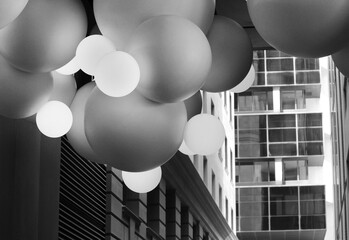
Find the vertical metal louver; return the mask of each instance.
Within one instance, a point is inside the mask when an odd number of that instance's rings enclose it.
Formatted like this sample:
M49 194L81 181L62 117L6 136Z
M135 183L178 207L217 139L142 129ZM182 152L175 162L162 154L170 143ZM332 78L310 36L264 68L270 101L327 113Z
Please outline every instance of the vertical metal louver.
M76 153L69 143L66 137L63 137L61 151L61 169L59 211L59 240L70 240L105 239L105 226L106 204L106 167L86 160Z

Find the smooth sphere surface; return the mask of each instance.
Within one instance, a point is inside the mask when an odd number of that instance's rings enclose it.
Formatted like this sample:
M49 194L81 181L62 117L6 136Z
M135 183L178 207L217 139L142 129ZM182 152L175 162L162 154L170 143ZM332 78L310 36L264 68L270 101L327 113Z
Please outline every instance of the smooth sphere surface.
M28 0L0 0L0 29L2 28L13 21L14 19L18 17L18 16L23 10L27 4L28 2Z
M30 73L21 71L11 66L5 59L0 56L0 115L10 118L18 119L21 118L26 118L36 113L42 105L48 101L53 88L53 76L49 73Z
M158 16L150 19L144 22L138 27L128 45L127 50L136 60L140 67L141 77L140 82L137 88L142 95L154 101L165 103L182 101L196 93L202 86L210 69L212 59L211 50L207 38L199 28L188 20L174 16Z
M253 54L252 45L248 35L242 27L236 22L228 18L216 15L212 25L207 35L212 51L212 64L211 69L202 88L204 91L215 92L227 91L240 83L247 74L252 63L252 58Z
M140 72L139 65L133 57L127 53L119 51L115 51L104 56L99 62L96 69L95 76L95 80L98 88L104 93L109 96L114 97L120 97L125 96L132 92L137 86L139 82L140 76Z
M334 0L330 1L326 0L294 0L290 1L284 0L247 0L248 8L252 21L258 32L270 45L281 51L295 56L316 58L329 55L339 50L349 39L349 1L345 0Z
M342 74L349 78L349 44L348 46L333 54L332 57L333 60L336 66Z
M201 114L195 116L189 120L186 126L184 134L184 141L187 146L193 153L198 154L205 155L209 155L217 152L222 145L224 141L225 137L225 132L224 128L222 124L218 118L209 114Z
M182 153L188 155L194 155L196 154L192 152L188 147L185 142L184 140L178 150Z
M54 138L60 137L66 134L72 126L73 118L72 114L68 106L61 102L57 101L49 101L40 108L36 116L36 120L37 126L41 133L49 137Z
M80 70L79 64L78 63L76 57L75 57L66 64L58 69L54 70L57 72L64 75L71 75L75 73Z
M201 92L199 91L192 96L184 101L187 112L187 118L188 120L194 116L200 114L202 111L202 99Z
M155 168L148 171L140 172L132 172L122 171L122 178L126 186L131 190L137 193L146 193L151 191L156 188L156 186L160 183L162 175L162 171L160 166Z
M95 71L99 61L106 55L116 50L114 44L107 38L101 35L90 35L82 40L79 44L76 50L76 57L78 64L82 70L86 73L90 75L95 75Z
M82 3L78 0L63 0L55 1L31 0L21 14L11 24L0 30L0 52L6 60L16 67L24 71L33 72L49 72L61 67L71 60L75 54L75 50L80 41L85 37L87 29L87 23L85 11Z
M183 102L171 104L162 104L154 102L144 98L136 90L124 97L116 98L109 97L96 88L92 92L86 104L85 113L85 130L87 138L92 148L98 157L106 161L112 166L120 170L134 172L145 171L160 166L170 159L177 151L182 141L184 128L187 120L185 107Z
M77 153L88 160L102 164L106 163L105 161L101 161L96 155L92 149L86 137L85 130L85 124L84 120L85 116L85 108L87 100L90 95L92 91L96 86L95 82L90 82L81 87L77 92L70 107L73 115L74 120L72 126L67 135L69 142Z
M252 64L248 73L244 79L237 85L234 88L230 89L230 91L235 93L239 93L243 92L247 90L252 86L256 76L256 73L253 65Z
M182 17L188 19L200 27L201 30L206 33L210 27L213 19L215 8L215 0L146 0L94 0L94 10L97 23L102 33L113 41L118 50L123 50L134 30L143 22L155 16L166 15L173 15Z

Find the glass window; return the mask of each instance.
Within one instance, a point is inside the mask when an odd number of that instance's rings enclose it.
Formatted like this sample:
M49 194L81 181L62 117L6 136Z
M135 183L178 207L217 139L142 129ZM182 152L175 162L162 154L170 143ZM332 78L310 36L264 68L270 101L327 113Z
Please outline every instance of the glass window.
M260 116L256 115L258 116L239 116L239 129L253 129L266 128L266 116Z
M309 201L301 201L300 203L301 215L316 215L325 214L325 201L323 200L313 200Z
M203 161L203 174L204 182L207 186L208 182L208 177L207 162L207 158L206 156L202 157L204 158Z
M262 157L267 156L267 145L265 144L240 144L239 147L239 157Z
M323 135L322 128L300 128L299 127L298 132L299 141L322 141L323 139Z
M267 91L267 100L268 110L273 110L273 92L271 91Z
M240 217L240 230L243 231L254 231L269 230L269 222L268 217Z
M294 76L293 72L283 72L279 73L267 73L267 77L268 85L285 85L294 84Z
M265 74L263 73L256 73L256 77L254 81L253 85L265 85Z
M257 72L265 72L265 70L264 59L256 59L258 60L253 60L253 64L256 71Z
M288 127L295 127L295 115L290 114L288 115L270 115L268 116L268 120L269 128L273 128Z
M264 50L258 50L253 52L253 57L256 58L264 58Z
M325 229L326 227L326 219L325 215L321 215L319 216L302 216L301 219L301 228L304 229Z
M266 130L262 129L253 129L249 130L240 130L239 133L239 142L240 144L247 143L259 143L266 142Z
M299 220L298 216L294 217L293 216L291 217L271 217L271 230L280 230L295 229L299 229Z
M298 117L298 125L299 127L316 126L322 126L322 114L320 113L313 113L311 114L299 114Z
M269 152L270 156L293 156L297 155L297 149L296 144L286 143L288 144L270 144L269 147Z
M270 189L270 201L297 201L298 199L298 188L296 187L273 187L271 188Z
M240 203L240 216L268 216L268 202L248 202L246 203Z
M274 161L270 161L269 164L269 180L271 181L275 181L275 163Z
M268 201L268 188L241 188L239 189L240 197L240 202L259 202Z
M319 69L319 59L313 58L309 59L303 58L296 58L295 62L296 66L296 70L315 70Z
M266 53L266 57L293 57L285 53L281 52L277 50L267 50Z
M299 155L323 155L323 143L321 142L307 142L303 143L299 143Z
M252 111L252 106L253 100L252 96L250 92L244 94L243 95L239 94L238 97L238 107L239 111Z
M300 160L298 161L299 173L299 180L307 180L308 178L308 170L307 161L305 160Z
M296 129L271 129L273 130L269 130L269 141L272 142L287 142L296 141Z
M253 110L256 111L264 111L266 110L267 102L267 93L265 92L253 92Z
M307 84L320 83L320 72L297 72L296 75L296 83L299 84Z
M325 199L325 190L324 186L301 186L300 189L300 199L303 200L320 200Z
M296 102L295 91L282 91L281 94L281 104L282 109L286 110L289 109L296 109Z
M294 215L298 215L298 201L281 201L277 202L270 202L270 214L276 216L283 216L287 215L289 216Z
M284 164L284 177L285 181L297 180L298 176L298 170L297 172L298 167L297 160L293 160L295 161L285 161Z
M294 69L293 64L293 59L291 58L288 58L284 59L267 59L267 71L289 71Z
M297 90L296 92L295 90L296 96L296 108L299 109L305 109L306 107L305 92L304 90Z

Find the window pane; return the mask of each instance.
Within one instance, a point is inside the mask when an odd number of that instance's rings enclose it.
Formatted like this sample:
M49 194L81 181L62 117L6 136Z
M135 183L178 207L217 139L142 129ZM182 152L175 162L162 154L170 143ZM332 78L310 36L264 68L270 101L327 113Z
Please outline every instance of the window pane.
M301 211L301 215L314 215L325 214L325 201L323 200L318 200L316 201L312 200L310 201L301 201L300 203Z
M266 92L253 92L253 109L256 111L261 110L259 111L266 110L267 100L267 96Z
M268 103L268 110L273 110L273 93L272 91L268 91L267 94L267 95L268 101L267 99Z
M319 59L312 59L300 58L296 58L295 62L296 64L296 70L315 70L319 69Z
M266 116L240 116L239 119L239 129L253 129L266 128Z
M297 201L298 199L298 188L296 187L273 187L271 188L270 189L270 201L293 201L293 200Z
M248 203L240 203L240 216L268 216L268 202L250 202Z
M290 115L269 115L268 117L269 127L272 128L289 127L295 127L295 115L288 114Z
M301 128L298 130L299 140L300 141L322 141L323 139L323 135L322 128Z
M274 130L269 130L269 141L272 142L287 142L296 141L296 130L294 129L272 129Z
M297 72L296 75L296 83L299 84L307 84L316 83L320 83L320 72Z
M253 60L253 64L256 71L257 72L265 72L265 70L264 59L260 59L256 60Z
M251 95L239 95L238 98L238 107L239 111L252 111L252 106L253 100Z
M322 216L302 216L301 219L301 228L304 229L325 229L326 227L326 219L325 215L320 215Z
M299 127L314 126L322 126L322 114L320 113L315 113L313 114L299 114L298 117L298 125Z
M293 201L291 202L270 202L270 211L271 215L279 216L286 215L298 215L298 203L297 201Z
M259 202L268 201L268 188L240 188L240 202L249 202L253 201L254 202Z
M298 169L297 161L285 161L284 164L284 175L285 181L297 180L297 167Z
M300 160L298 161L299 173L299 180L307 180L308 178L308 173L307 162L304 160Z
M266 57L292 57L292 56L285 53L281 52L277 50L267 50L266 53Z
M267 59L267 71L288 71L293 70L293 59L291 58L287 58L289 59Z
M296 108L299 109L304 109L306 108L306 104L304 90L297 90L296 93Z
M254 182L267 182L268 180L269 171L268 166L268 162L254 162L254 169L255 167L254 175L255 177Z
M295 229L299 229L299 220L298 216L296 217L271 217L271 230L280 230Z
M280 73L268 73L267 76L268 85L281 85L294 84L294 76L293 72L284 72Z
M292 144L288 143L289 144L270 144L269 146L269 150L270 156L293 156L297 155L297 151L296 144Z
M267 145L265 144L240 144L239 147L239 157L256 157L267 156Z
M293 91L282 91L281 93L281 97L282 109L295 109L296 107L296 101L295 92Z
M324 186L303 186L301 187L300 188L300 199L303 200L313 200L317 199L318 200L325 199L324 190L325 192Z
M257 143L266 142L266 130L263 130L254 129L250 130L240 130L239 133L239 142L240 144L247 143L245 144L252 143Z
M239 170L239 182L253 182L254 176L254 169L253 165L240 165Z
M323 155L323 143L313 142L308 142L304 143L299 143L299 155Z
M270 161L269 164L269 175L270 173L269 178L270 181L275 181L275 163L274 161Z
M256 73L256 77L254 82L253 85L265 85L265 74L263 73Z
M240 230L243 231L256 231L265 230L269 230L269 226L268 217L240 217Z

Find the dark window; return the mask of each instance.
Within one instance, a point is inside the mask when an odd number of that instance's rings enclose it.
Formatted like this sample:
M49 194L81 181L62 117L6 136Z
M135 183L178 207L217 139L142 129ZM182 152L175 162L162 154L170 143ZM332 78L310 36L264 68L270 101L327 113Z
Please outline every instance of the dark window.
M294 69L293 64L293 59L291 58L287 58L289 59L267 59L267 71L289 71Z
M258 116L240 116L239 119L239 129L253 129L266 128L266 116L260 116L256 115Z
M301 219L301 228L304 229L325 229L326 227L326 219L325 215L321 215L319 216L302 216Z
M295 127L295 115L288 114L290 115L270 115L268 116L269 128L273 128L288 127Z
M323 139L323 135L322 128L302 128L298 129L298 135L299 141L322 141Z
M319 68L319 59L312 59L300 58L296 58L295 62L296 64L296 70L318 70Z
M299 155L323 155L323 143L321 142L308 142L304 143L299 143Z
M271 217L271 230L280 230L295 229L299 229L299 217L297 216L295 217Z
M277 50L267 50L266 53L266 57L292 57L292 56L285 53L281 52Z
M263 73L257 73L256 76L255 80L253 84L254 85L265 85L265 74Z
M297 84L305 84L320 83L320 72L297 72L296 75L296 80Z
M300 199L303 200L320 200L325 199L325 190L324 186L304 186L300 187Z
M285 161L284 164L284 175L285 181L299 180L298 179L298 161L296 160L292 161Z
M286 143L288 144L270 144L269 147L269 152L270 156L293 156L297 155L297 149L296 144Z
M263 157L267 156L267 144L240 144L239 147L239 157Z
M282 201L280 202L270 202L270 214L276 216L287 216L298 215L298 201Z
M239 189L240 195L240 201L243 202L259 202L268 201L268 188L241 188Z
M254 129L250 130L240 130L239 133L239 142L240 144L247 143L257 143L266 142L266 130L262 129Z
M293 201L293 200L297 201L298 199L298 188L296 187L273 187L271 188L270 189L270 201Z
M279 73L267 73L267 77L268 85L285 85L294 84L294 76L293 72L283 72Z
M247 203L240 203L240 216L268 216L268 202L249 202Z
M265 72L265 63L263 59L257 59L259 60L254 60L253 63L254 67L257 73L258 72Z
M301 215L318 215L325 214L325 201L323 200L313 200L309 201L301 201L300 203Z
M312 114L299 114L298 117L298 125L299 127L316 126L322 126L322 114L320 113L314 113Z
M240 217L240 230L243 231L256 231L265 230L269 230L269 224L268 217Z
M269 130L269 141L272 142L285 142L296 141L296 130L294 129L271 129L273 130Z

